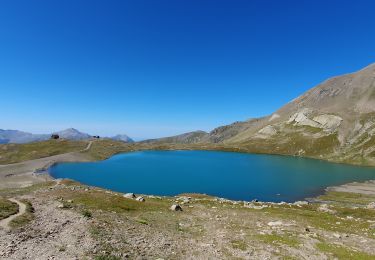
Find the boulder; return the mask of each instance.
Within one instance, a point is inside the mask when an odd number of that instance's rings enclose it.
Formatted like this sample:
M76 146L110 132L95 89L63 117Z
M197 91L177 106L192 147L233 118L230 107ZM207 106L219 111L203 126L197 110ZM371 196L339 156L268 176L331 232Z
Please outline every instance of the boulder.
M367 205L367 209L375 209L375 202L372 202Z
M133 193L127 193L123 195L124 198L135 199L136 197L137 196Z
M182 207L181 206L177 204L174 204L169 208L173 211L182 211Z
M136 200L141 202L145 202L145 201L144 197L140 196L141 197L137 197Z
M325 204L322 204L318 209L318 211L322 212L329 213L333 214L337 212L336 211L332 209L329 208L329 205Z
M297 201L293 203L293 205L300 206L304 205L308 205L310 203L306 201Z
M267 225L272 227L273 226L282 226L283 224L283 222L281 221L272 221L267 224Z

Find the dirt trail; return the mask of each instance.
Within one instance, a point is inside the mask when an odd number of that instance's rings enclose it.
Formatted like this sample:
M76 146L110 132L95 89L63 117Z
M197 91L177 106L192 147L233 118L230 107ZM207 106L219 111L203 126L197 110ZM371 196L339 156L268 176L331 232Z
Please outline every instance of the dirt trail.
M25 213L26 209L26 205L23 203L15 199L11 198L10 201L18 204L19 208L18 213L10 216L9 217L4 219L0 221L0 227L6 230L10 230L10 228L9 223L14 219L19 216L20 216Z
M60 162L67 162L90 161L89 157L84 153L81 152L87 152L91 148L93 141L89 141L88 145L82 150L78 152L73 152L51 156L12 164L4 165L0 165L0 189L15 188L26 187L36 183L44 182L52 179L46 174L36 174L35 172L41 169L46 169L55 163Z
M90 149L93 142L94 141L89 141L89 142L86 148L80 151L83 152L88 151Z

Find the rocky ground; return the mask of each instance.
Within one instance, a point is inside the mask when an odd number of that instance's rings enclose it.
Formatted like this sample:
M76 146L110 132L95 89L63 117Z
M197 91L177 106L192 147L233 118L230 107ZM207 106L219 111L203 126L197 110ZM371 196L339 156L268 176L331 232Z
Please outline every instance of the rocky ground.
M317 199L314 203L298 202L293 204L232 201L195 194L186 194L176 197L165 197L145 196L133 198L132 194L125 195L64 180L38 184L27 188L4 190L0 192L1 196L31 203L33 209L32 217L13 225L10 231L0 230L0 259L7 259L336 259L375 259L375 194L368 194L331 191ZM171 205L181 205L182 211L171 210Z

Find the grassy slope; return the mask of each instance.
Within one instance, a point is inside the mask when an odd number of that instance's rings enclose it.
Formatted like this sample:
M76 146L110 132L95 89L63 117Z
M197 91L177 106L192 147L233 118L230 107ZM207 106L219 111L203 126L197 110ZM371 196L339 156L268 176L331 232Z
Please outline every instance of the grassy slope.
M251 139L245 142L240 143L220 144L207 143L185 144L140 143L125 143L118 141L102 139L93 141L90 151L81 152L93 160L103 160L117 153L141 150L174 150L178 149L197 150L218 150L239 152L288 155L296 155L313 158L330 160L336 162L342 162L352 164L373 165L374 161L364 160L363 158L353 157L347 158L343 160L340 154L333 156L339 149L339 142L337 138L337 134L326 135L316 138L311 138L311 134L316 134L317 130L313 128L304 127L300 127L295 129L291 129L273 138L261 139ZM45 157L64 153L83 150L87 145L87 141L49 140L51 141L38 142L27 144L12 144L0 145L0 164L7 164ZM373 146L375 138L371 138L368 142L365 143L365 148ZM375 151L369 155L375 154Z
M48 141L36 142L25 144L4 144L0 145L0 164L7 164L21 162L23 161L41 158L70 152L75 152L79 151L83 149L87 146L88 141L79 141L57 140L50 140Z
M20 216L17 217L10 222L10 226L13 228L18 228L23 226L27 224L33 220L34 218L34 209L31 203L30 202L26 200L22 200L22 202L26 205L26 209L25 213Z

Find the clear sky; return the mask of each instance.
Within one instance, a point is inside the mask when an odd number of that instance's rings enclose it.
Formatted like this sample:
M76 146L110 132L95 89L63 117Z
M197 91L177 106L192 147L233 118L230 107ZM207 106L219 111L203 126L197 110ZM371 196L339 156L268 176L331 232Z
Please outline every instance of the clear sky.
M16 129L38 133L46 133L71 127L93 134L106 135L125 133L137 139L165 136L199 129L208 131L217 126L237 121L269 114L308 89L329 77L357 70L375 61L375 1L313 0L225 0L163 0L79 1L75 0L57 1L4 0L0 2L0 129Z

